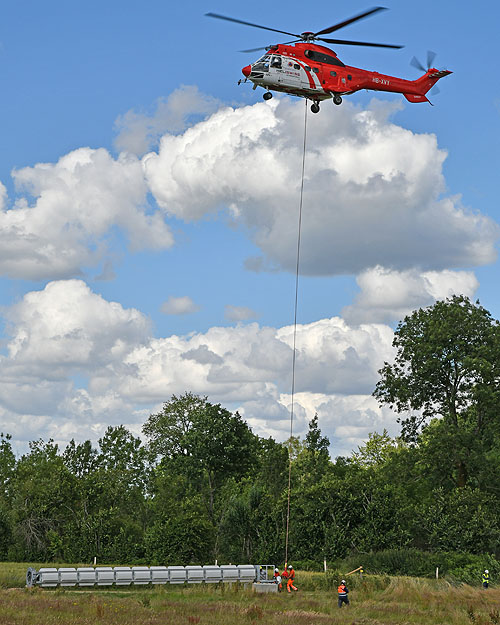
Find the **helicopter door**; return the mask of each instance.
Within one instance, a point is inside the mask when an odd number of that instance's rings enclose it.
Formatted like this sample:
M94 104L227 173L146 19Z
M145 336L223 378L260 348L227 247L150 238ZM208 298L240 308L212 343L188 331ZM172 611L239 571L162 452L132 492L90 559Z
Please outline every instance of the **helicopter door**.
M301 85L300 71L301 71L300 65L297 64L294 59L288 57L282 57L282 70L278 77L279 82L285 86L292 88L295 87L299 88Z
M301 85L304 90L309 91L317 89L317 84L318 80L316 78L310 65L304 65L301 71Z

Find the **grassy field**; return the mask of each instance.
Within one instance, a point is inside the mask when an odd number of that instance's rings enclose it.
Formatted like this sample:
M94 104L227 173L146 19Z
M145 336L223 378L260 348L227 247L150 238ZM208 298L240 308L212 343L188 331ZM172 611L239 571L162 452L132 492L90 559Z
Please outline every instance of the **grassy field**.
M28 565L0 563L0 625L14 624L39 625L66 624L149 625L250 625L254 624L287 625L393 625L479 625L500 624L500 589L491 588L487 591L467 586L454 587L443 581L408 578L365 576L363 580L352 580L349 606L338 610L335 590L311 590L318 587L321 576L317 574L297 572L297 594L256 595L235 585L215 587L203 586L182 587L168 586L98 590L40 589L24 589L24 577Z

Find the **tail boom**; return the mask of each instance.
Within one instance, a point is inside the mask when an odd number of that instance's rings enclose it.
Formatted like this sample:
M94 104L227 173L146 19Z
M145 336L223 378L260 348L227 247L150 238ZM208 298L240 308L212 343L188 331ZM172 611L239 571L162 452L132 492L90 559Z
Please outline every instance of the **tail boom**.
M452 73L450 70L438 70L432 67L424 75L417 79L412 81L391 76L379 74L375 72L364 72L357 82L352 81L350 91L341 91L344 93L352 93L359 89L372 89L378 91L394 92L401 93L411 103L428 102L426 94L436 83L440 79ZM333 87L332 92L338 90Z

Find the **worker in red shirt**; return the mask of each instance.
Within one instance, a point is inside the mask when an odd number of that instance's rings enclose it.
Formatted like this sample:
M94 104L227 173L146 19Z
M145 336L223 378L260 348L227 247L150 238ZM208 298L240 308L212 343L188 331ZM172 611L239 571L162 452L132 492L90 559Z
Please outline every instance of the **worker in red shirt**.
M275 583L277 584L278 588L278 592L281 592L282 588L282 576L280 575L279 570L280 569L276 568L274 570L274 575Z
M287 566L285 562L285 567L282 573L281 574L282 580L288 580L288 575Z
M287 578L288 576L287 586L287 590L290 594L293 589L293 591L297 591L298 590L293 584L295 576L295 572L292 566L293 565L288 565L288 571Z

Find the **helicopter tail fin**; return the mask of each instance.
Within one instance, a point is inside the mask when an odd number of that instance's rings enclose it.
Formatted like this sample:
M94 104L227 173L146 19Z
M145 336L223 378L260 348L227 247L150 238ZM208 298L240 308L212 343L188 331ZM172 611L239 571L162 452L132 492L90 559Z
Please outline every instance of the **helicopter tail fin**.
M421 93L425 94L436 84L438 80L452 73L451 71L447 70L439 70L432 68L427 71L425 75L415 81L415 84L418 86Z
M421 78L413 81L413 85L417 88L418 93L405 93L403 94L408 101L414 103L425 102L429 102L429 101L425 94L436 84L439 79L453 73L448 70L438 70L434 68L430 68Z

